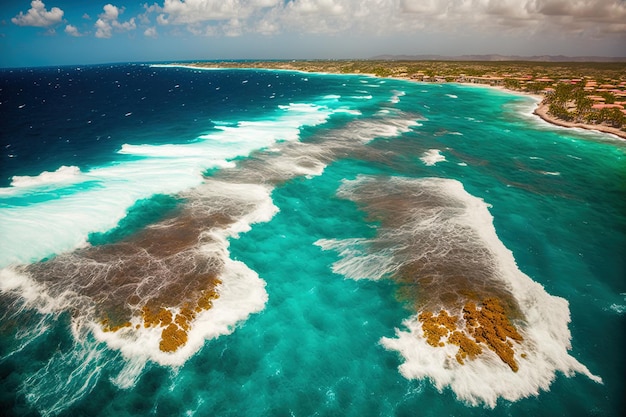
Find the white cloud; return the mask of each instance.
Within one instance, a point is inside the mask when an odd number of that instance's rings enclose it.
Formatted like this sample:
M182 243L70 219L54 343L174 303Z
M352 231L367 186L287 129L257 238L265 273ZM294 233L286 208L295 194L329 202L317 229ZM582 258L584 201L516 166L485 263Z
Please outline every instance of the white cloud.
M155 4L149 8L160 13L157 18L157 22L162 25L170 24L181 25L191 25L202 22L215 22L220 21L225 23L224 27L233 27L233 21L240 21L245 20L262 11L269 11L282 8L282 0L164 0L162 7Z
M112 26L107 22L102 19L98 19L95 24L96 30L95 36L98 38L111 38L112 36Z
M114 30L122 32L136 29L135 17L125 22L120 22L118 19L120 14L124 12L123 8L119 8L111 4L106 4L103 8L104 12L97 17L99 17L95 24L96 30L95 36L99 38L111 38Z
M155 38L158 36L157 31L155 26L147 28L144 32L144 36L149 37Z
M57 7L52 7L50 11L46 10L45 5L41 0L33 0L31 3L31 9L28 10L26 14L20 12L17 16L12 18L11 21L15 24L19 26L50 27L58 24L62 22L64 11Z
M104 20L117 20L118 17L120 13L120 10L115 6L111 4L107 4L103 7L104 13L98 16Z
M65 33L71 36L78 37L82 36L82 34L78 31L77 27L70 24L67 24L65 28Z
M236 36L245 32L263 34L298 33L337 34L341 33L379 35L415 34L421 32L462 35L470 31L495 35L510 33L526 36L533 33L550 33L560 36L592 32L599 36L610 33L622 33L626 39L626 1L622 0L354 0L163 0L162 4L145 5L146 13L141 16L156 15L156 23L160 25L182 25L195 34Z
M247 16L251 8L249 3L242 0L165 0L161 10L161 21L170 24L190 24L200 22L224 20L234 19Z
M234 37L241 36L243 32L243 25L241 21L237 19L231 19L228 23L224 25L222 29L224 34L229 37Z
M354 6L354 2L348 2L341 0L296 0L287 4L287 8L298 14L323 16L332 15L338 15L347 11Z
M607 32L626 27L626 2L622 0L421 0L363 0L358 2L346 0L293 0L286 3L276 22L284 29L312 32L336 33L340 32L389 34L398 33L413 33L424 30L434 33L441 32L464 34L468 29L496 34L504 32L517 32L526 34L530 31L541 31L564 35L585 30Z

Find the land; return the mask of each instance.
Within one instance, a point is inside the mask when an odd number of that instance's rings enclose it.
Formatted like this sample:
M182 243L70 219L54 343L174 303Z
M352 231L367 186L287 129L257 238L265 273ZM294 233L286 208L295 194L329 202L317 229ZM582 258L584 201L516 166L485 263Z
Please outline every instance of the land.
M612 134L626 139L626 62L547 62L525 61L465 61L363 60L299 60L295 61L240 61L198 62L184 65L215 68L259 68L342 74L360 74L396 78L433 83L464 83L497 87L517 92L537 95L540 99L535 114L546 121L560 126L590 129Z

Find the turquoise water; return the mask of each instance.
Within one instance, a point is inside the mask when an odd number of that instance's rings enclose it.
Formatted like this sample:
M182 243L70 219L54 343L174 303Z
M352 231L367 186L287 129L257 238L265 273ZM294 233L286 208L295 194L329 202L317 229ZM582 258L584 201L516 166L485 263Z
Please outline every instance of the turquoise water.
M533 99L488 89L450 85L432 85L363 77L289 73L121 67L110 79L135 71L150 71L160 84L202 86L172 110L171 101L159 100L172 123L170 140L161 133L166 120L121 128L116 120L110 126L124 138L116 145L87 142L50 162L27 163L6 173L8 185L0 190L0 228L2 241L0 370L2 407L10 415L193 415L197 416L286 415L431 416L452 415L619 415L623 406L626 222L626 145L611 136L554 128L532 117ZM450 345L439 349L425 344L415 315L426 305L455 309L446 296L466 291L492 292L517 305L521 315L513 322L525 336L516 353L520 370L514 373L489 350L460 366ZM187 344L172 354L159 351L159 328L101 332L99 311L116 311L132 301L132 324L141 324L135 310L150 300L168 300L172 312L181 306L170 298L184 300L207 272L218 274L222 282L212 308L196 317ZM18 126L4 135L6 155L19 147ZM189 113L206 116L205 124L194 130L188 126ZM129 92L149 88L144 78L139 85L127 84ZM73 154L94 153L83 166ZM147 110L139 107L130 109L135 116ZM188 127L177 132L177 122Z

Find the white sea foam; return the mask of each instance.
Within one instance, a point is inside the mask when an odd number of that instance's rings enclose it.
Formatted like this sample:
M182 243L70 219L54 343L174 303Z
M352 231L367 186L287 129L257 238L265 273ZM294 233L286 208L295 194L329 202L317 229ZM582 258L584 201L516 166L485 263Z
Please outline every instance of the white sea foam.
M405 117L389 117L370 119L359 119L348 123L342 128L329 131L323 136L314 141L304 142L281 142L267 148L262 152L256 153L251 159L243 163L243 167L237 167L237 173L229 172L229 174L240 178L244 181L259 181L263 183L279 183L298 176L314 177L322 174L328 162L334 160L338 154L361 149L364 145L377 138L394 137L410 130L411 127L419 125L415 120L416 116L410 117L403 114L398 114Z
M393 104L396 104L400 102L400 97L401 97L407 94L403 91L396 91L392 92L394 93L392 97L391 97L389 101Z
M623 315L626 311L626 304L622 303L618 304L619 303L613 303L605 310L609 310L619 315ZM626 302L626 293L619 293L622 297L624 302Z
M136 383L144 369L146 365L146 361L141 358L133 358L127 358L123 367L121 371L114 377L109 380L120 389L127 389L133 387Z
M450 98L457 99L458 97L457 95L451 94L446 94L446 96L448 96Z
M94 169L86 174L93 184L84 190L66 195L61 198L51 198L37 203L0 209L0 229L5 237L1 243L0 260L0 268L9 264L28 263L58 253L85 246L90 232L103 232L112 228L125 216L127 209L140 199L147 198L158 193L175 193L200 184L202 180L201 171L197 165L189 167L181 160L166 164L160 163L151 158L127 163ZM14 197L21 197L22 188L10 189ZM23 199L28 202L28 194Z
M11 268L0 269L0 292L18 295L26 306L37 309L40 313L45 315L56 314L72 306L71 295L71 291L64 293L59 297L51 297L45 290L45 286L37 282L27 275L19 272Z
M457 224L464 230L471 230L489 256L495 276L517 301L525 321L518 328L524 339L516 348L515 359L519 364L519 372L514 372L492 352L486 349L477 359L465 361L465 366L455 360L457 346L433 347L427 343L416 314L405 320L402 329L396 329L396 337L382 337L381 345L402 355L404 362L399 368L400 374L409 379L430 379L440 391L449 386L459 399L472 405L482 404L494 408L499 397L513 402L549 389L558 372L568 376L580 373L599 383L601 378L592 374L586 367L569 354L571 337L568 327L570 320L568 302L562 298L549 295L540 284L533 281L517 267L513 255L498 238L488 206L484 201L467 193L459 181L435 178L417 179L393 178L388 186L398 192L398 186L408 195L423 188L438 196L434 201L448 201L453 209L446 214L435 207L429 212L431 217L410 217L410 223L379 232L379 236L371 239L321 240L315 243L324 249L337 251L340 259L333 264L333 270L347 277L377 279L393 275L407 261L405 252L415 230L432 230L432 234L454 230ZM338 194L345 198L358 199L358 189L362 184L377 180L370 177L362 176L353 181L346 181ZM419 257L423 254L416 253L409 256Z
M332 113L328 108L311 104L296 103L279 107L274 118L270 120L240 122L236 127L220 126L217 131L200 137L194 142L186 144L144 145L123 145L119 154L132 155L138 159L95 168L83 173L76 167L62 167L54 172L46 172L34 177L14 177L13 186L0 189L0 204L3 197L10 198L11 203L0 208L0 232L4 238L0 242L0 268L12 264L29 263L52 255L85 246L90 233L110 230L124 217L128 209L138 200L148 198L155 194L174 194L199 185L203 182L203 172L210 168L232 166L229 160L269 146L279 141L298 141L300 127L324 123ZM88 184L82 189L59 197L56 191L41 195L41 201L32 204L28 198L34 192L39 192L46 188L64 186L71 182Z
M437 149L431 149L427 151L426 151L420 159L422 160L424 164L428 166L432 166L438 163L446 160L445 156L441 154L441 151Z
M388 248L371 253L367 249L372 243L369 239L356 238L343 240L323 239L317 240L314 244L324 250L331 250L337 252L340 259L331 265L333 272L354 280L365 279L377 280L388 276L397 270L399 266L393 255L394 249Z
M61 166L54 172L45 171L36 176L12 176L11 187L33 187L53 184L58 185L71 183L77 181L81 173L79 168L75 166ZM6 189L0 189L0 192L4 191Z
M363 114L362 113L361 111L347 108L338 108L334 110L334 113L343 113L355 116L359 116Z

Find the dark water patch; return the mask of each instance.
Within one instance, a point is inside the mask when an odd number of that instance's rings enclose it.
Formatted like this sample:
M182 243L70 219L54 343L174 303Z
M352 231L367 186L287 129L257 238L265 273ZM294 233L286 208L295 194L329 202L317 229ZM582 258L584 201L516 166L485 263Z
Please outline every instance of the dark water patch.
M37 175L46 170L53 170L63 165L80 167L83 171L118 160L116 153L124 144L142 144L187 143L214 129L218 122L267 117L267 111L289 103L312 101L341 87L341 78L329 83L321 77L310 76L306 81L300 74L229 70L211 72L178 68L155 68L145 65L108 65L98 66L0 70L0 104L3 116L0 122L0 187L9 185L12 175Z

